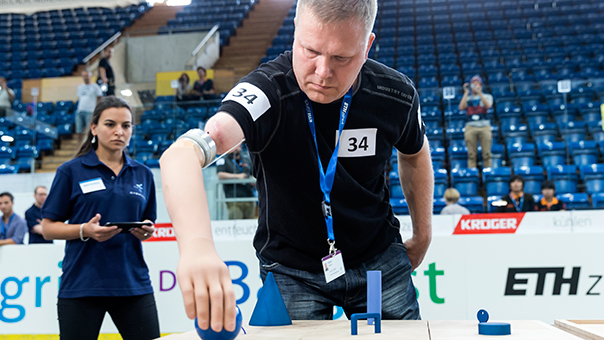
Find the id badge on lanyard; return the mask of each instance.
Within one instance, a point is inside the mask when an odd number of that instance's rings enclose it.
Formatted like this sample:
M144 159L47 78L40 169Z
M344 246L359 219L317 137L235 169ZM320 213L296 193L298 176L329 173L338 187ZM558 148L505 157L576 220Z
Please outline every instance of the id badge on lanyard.
M352 86L344 97L340 112L338 138L335 149L331 157L326 171L324 171L319 154L313 112L310 100L306 96L304 103L306 114L313 139L316 147L320 177L320 185L323 195L322 209L326 224L328 237L327 242L329 246L329 254L322 259L322 265L327 283L328 283L345 274L345 270L341 251L335 247L335 236L333 230L333 216L332 216L330 195L333 185L337 163L337 157L339 149L339 141L350 109L353 91Z
M0 239L5 239L6 235L5 234L6 230L11 223L15 215L14 216L14 212L9 219L5 228L4 218L2 217L0 217Z

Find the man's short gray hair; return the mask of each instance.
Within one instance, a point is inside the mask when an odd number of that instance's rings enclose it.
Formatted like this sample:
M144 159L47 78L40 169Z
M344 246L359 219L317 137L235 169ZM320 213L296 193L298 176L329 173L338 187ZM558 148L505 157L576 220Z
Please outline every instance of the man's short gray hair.
M321 22L326 24L330 24L355 18L363 20L367 35L368 36L372 31L376 16L377 10L377 0L298 0L296 11L296 17L299 17L301 13L308 11Z

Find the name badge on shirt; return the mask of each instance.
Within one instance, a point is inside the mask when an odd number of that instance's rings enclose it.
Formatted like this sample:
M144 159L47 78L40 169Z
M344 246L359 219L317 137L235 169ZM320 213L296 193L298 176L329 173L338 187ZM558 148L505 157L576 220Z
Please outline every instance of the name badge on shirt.
M369 128L367 129L344 129L342 132L340 144L339 146L338 157L362 157L375 156L376 152L376 140L377 128ZM337 139L338 131L336 131L336 143Z
M327 284L332 281L345 274L345 270L342 255L340 250L323 258L322 259L323 268Z
M86 194L92 192L103 190L107 189L106 188L101 178L100 177L98 178L92 179L85 181L80 182L79 184L83 193Z

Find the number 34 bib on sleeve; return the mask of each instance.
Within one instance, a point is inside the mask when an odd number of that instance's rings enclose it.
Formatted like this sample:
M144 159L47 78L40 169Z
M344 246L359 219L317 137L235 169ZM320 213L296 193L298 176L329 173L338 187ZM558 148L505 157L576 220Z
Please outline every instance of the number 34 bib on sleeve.
M227 95L222 101L234 101L242 105L250 114L254 122L271 107L269 100L265 93L258 87L250 83L243 82L236 85Z
M369 128L365 129L344 129L342 132L338 155L338 157L362 157L375 156L376 152L376 140L377 128ZM336 144L337 142L338 133L336 130Z

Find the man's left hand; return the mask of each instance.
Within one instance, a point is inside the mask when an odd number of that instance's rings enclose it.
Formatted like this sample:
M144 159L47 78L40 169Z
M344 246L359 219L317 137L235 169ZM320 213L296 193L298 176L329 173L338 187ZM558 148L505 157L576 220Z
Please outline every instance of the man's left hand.
M422 262L428 249L429 245L431 241L431 236L426 239L420 239L414 236L404 242L405 246L406 246L407 254L411 263L413 270L415 270Z

